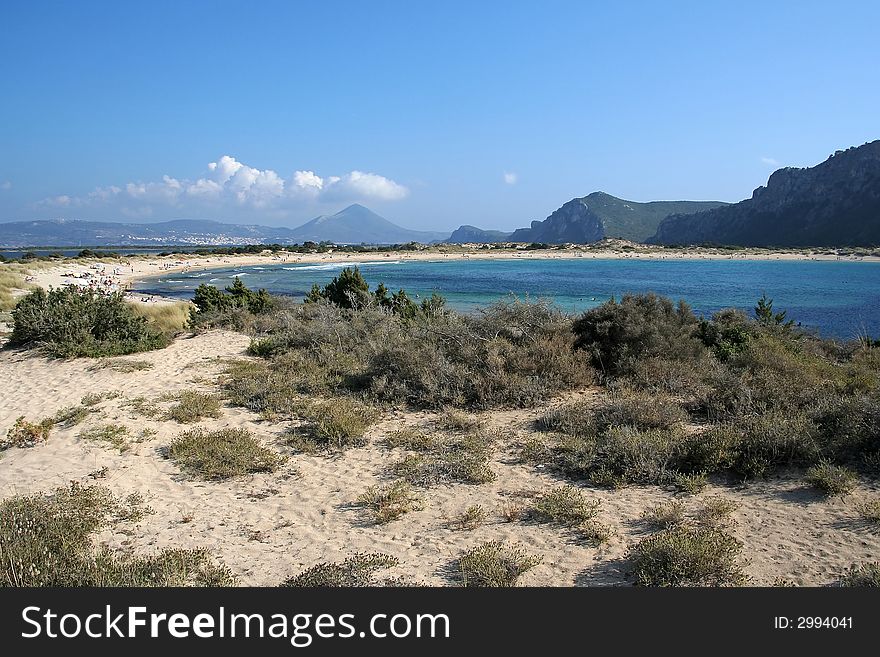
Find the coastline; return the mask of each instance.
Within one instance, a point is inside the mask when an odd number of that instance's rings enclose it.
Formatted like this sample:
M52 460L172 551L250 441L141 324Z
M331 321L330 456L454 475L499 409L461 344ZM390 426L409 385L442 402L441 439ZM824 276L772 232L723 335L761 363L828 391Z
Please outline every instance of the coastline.
M104 268L99 275L109 282L104 288L128 290L132 285L144 279L175 272L206 271L234 266L242 267L269 264L336 264L349 262L356 264L366 259L373 261L387 258L403 261L491 260L616 259L651 260L755 260L880 262L880 257L830 254L807 251L787 251L745 250L733 252L719 249L635 249L600 249L580 248L536 250L499 250L477 249L455 250L393 251L374 253L331 252L299 254L286 252L258 254L214 255L177 254L169 256L140 255L112 260L106 258L93 260L71 260L34 271L27 282L44 288L57 287L69 284L83 284L84 276L97 274L96 265ZM143 295L127 292L128 299L141 303ZM178 301L160 297L151 297L150 302Z

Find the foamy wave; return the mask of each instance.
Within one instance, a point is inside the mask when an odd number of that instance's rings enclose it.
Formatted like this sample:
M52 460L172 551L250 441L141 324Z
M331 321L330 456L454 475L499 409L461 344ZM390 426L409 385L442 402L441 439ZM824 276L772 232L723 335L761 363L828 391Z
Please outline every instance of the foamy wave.
M318 265L310 265L290 267L283 267L283 269L290 271L322 270L324 271L340 269L353 266L362 267L389 265L400 264L401 261L383 261L361 262L345 262L329 263Z

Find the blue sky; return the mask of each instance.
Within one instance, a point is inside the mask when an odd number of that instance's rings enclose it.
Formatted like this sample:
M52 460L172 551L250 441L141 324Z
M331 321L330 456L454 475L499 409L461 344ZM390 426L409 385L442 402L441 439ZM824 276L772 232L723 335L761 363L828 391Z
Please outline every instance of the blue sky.
M152 221L188 217L292 226L357 201L410 228L447 229L466 223L509 230L543 218L568 199L599 190L633 200L746 198L778 166L812 166L838 149L880 138L880 2L859 2L413 2L58 2L1 0L0 5L0 221L58 218Z

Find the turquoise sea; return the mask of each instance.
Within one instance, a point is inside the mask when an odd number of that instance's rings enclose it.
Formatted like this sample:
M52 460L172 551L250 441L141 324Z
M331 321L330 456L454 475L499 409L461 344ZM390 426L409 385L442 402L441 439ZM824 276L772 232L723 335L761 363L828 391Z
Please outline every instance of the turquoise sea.
M652 292L687 301L698 314L708 314L729 306L750 311L763 292L774 300L774 309L787 310L790 318L824 335L847 339L863 333L880 337L880 263L842 261L651 260L613 259L504 260L400 261L375 257L337 264L278 264L176 273L144 281L134 288L145 293L189 298L201 282L223 287L239 275L250 288L265 288L274 293L303 297L314 283L326 284L345 266L357 264L372 287L383 281L391 290L406 289L413 297L422 298L436 292L444 296L451 307L468 313L509 295L550 298L568 312L582 311L629 292Z

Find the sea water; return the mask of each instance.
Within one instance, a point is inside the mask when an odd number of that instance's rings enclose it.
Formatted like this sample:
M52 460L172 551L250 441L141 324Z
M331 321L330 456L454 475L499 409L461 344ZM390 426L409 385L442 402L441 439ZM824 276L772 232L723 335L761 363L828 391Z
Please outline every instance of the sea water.
M208 283L222 288L239 275L248 287L302 298L314 283L325 285L344 267L358 265L372 289L382 281L392 292L403 288L417 301L436 292L445 297L451 308L471 313L504 297L550 298L567 312L580 312L628 293L652 292L688 302L698 314L708 315L722 308L735 307L751 313L757 299L764 293L774 301L774 310L786 310L789 318L826 336L847 339L866 334L880 338L880 262L859 261L594 259L590 258L417 261L353 257L342 263L280 263L176 273L143 281L134 288L144 293L189 298L200 283Z

